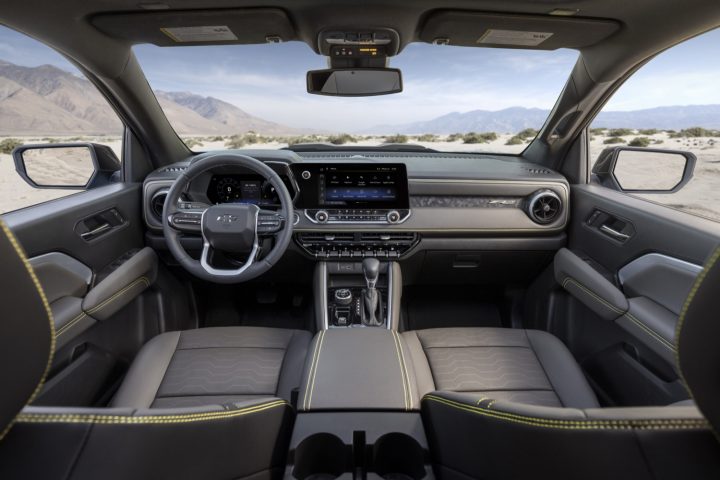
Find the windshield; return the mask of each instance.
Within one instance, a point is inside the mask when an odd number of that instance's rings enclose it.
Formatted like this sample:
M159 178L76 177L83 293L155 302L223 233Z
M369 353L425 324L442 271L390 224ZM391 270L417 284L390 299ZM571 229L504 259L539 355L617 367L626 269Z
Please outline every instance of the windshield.
M195 151L229 148L283 148L289 145L327 143L334 145L374 147L386 144L419 145L438 151L520 153L534 137L546 119L568 77L578 55L574 50L540 51L443 46L415 43L408 46L397 56L390 59L390 67L402 69L404 89L399 94L348 98L311 95L306 92L306 74L307 70L327 68L327 59L316 54L304 43L290 42L281 44L163 48L149 45L136 46L134 50L157 97L171 124L189 147Z

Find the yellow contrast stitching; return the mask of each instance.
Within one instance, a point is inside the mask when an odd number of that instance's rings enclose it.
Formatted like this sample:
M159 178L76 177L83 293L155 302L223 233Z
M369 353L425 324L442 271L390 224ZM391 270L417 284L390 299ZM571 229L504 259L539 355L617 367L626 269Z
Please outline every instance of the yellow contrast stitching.
M86 316L85 312L81 312L81 313L65 324L58 329L55 333L55 337L58 337L66 332L73 326L81 320Z
M586 287L577 281L570 277L568 277L563 281L562 285L564 289L570 281L571 282L586 293L600 302L615 313L622 314L626 311L620 309L609 303L598 295L590 290Z
M653 330L631 314L627 312L624 316L630 320L640 328L657 340L663 345L670 349L670 350L675 351L676 347L670 342Z
M326 331L327 330L323 330L320 334L318 341L317 354L311 367L311 380L309 394L306 392L307 405L304 409L309 410L311 405L315 382L316 374L319 364L319 360L324 339Z
M395 344L397 357L399 364L404 395L405 410L409 410L408 393L408 387L406 384L405 374L403 370L403 363L401 357L401 352L399 344L398 339L394 331L391 331L392 336Z
M494 410L490 411L481 407L461 403L427 394L424 399L441 403L454 408L501 420L537 427L564 429L632 429L636 428L643 429L686 429L709 428L709 423L703 419L668 419L618 420L566 420L531 417Z
M91 314L97 312L108 304L116 299L141 282L144 283L146 288L149 287L150 283L147 278L143 276L134 281L130 284L104 301L100 304L86 312L87 314Z
M94 414L57 414L35 413L21 413L16 420L21 423L81 423L104 424L167 424L197 422L231 418L263 411L281 406L288 406L287 402L283 400L278 400L273 402L252 406L237 410L175 415L153 415L125 416Z
M681 310L675 333L676 342L678 342L675 352L676 362L678 365L678 369L683 380L686 383L679 365L680 358L679 355L679 341L680 335L687 311L697 292L704 281L708 273L714 266L720 257L720 246L714 252L697 278L691 289Z
M25 403L25 405L30 404L36 397L43 385L51 366L56 344L55 335L55 327L52 312L49 303L40 283L33 269L29 263L23 250L14 235L4 222L0 219L0 226L25 267L39 295L47 314L50 327L50 349L46 366L35 389ZM0 441L7 434L14 422L13 419L0 434Z

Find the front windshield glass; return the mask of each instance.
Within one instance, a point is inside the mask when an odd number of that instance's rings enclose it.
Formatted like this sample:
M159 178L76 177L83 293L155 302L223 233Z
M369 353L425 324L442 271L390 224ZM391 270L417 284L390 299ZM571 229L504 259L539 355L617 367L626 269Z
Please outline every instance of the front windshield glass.
M279 148L305 143L325 143L344 146L381 146L387 144L419 145L439 151L520 153L534 137L548 116L577 58L577 52L570 50L541 51L443 46L415 43L408 46L397 56L390 59L390 67L402 69L404 89L400 94L365 97L332 97L307 94L306 71L327 68L327 59L316 54L304 43L290 42L283 44L162 48L150 45L136 46L134 50L156 95L171 124L190 148L197 151L230 148Z

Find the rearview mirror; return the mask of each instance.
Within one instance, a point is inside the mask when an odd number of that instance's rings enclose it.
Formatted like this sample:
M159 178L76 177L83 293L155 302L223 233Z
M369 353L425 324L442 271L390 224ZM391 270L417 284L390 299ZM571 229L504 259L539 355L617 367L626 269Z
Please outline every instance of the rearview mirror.
M121 164L112 150L104 145L89 143L58 143L56 144L34 144L18 146L12 152L16 171L31 187L42 189L90 189L111 183L115 174L120 170Z
M400 70L385 68L360 68L358 69L330 69L310 71L307 74L307 92L313 94L335 96L371 96L398 93L402 91L402 78Z
M616 190L631 193L676 193L690 181L693 175L696 162L696 156L689 152L639 147L611 147L602 151L592 171L600 183Z

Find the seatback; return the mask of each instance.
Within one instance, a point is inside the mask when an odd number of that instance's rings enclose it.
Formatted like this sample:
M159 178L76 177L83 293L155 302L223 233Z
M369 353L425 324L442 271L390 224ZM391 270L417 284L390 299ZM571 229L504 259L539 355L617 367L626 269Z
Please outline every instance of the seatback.
M51 479L143 479L172 478L176 479L279 478L282 474L292 426L293 410L286 401L274 397L227 405L177 409L81 408L26 406L39 390L48 371L54 346L54 335L52 317L41 287L17 242L4 223L0 220L0 304L3 310L0 320L0 379L2 386L0 397L0 478L5 480L34 478Z
M711 257L688 297L678 325L678 356L679 368L697 406L683 406L581 409L544 407L484 399L461 393L436 392L426 395L422 403L422 412L437 474L444 479L570 478L628 480L693 478L698 479L720 479L720 443L716 434L720 429L720 350L717 345L720 334L720 324L717 313L720 309L720 248Z

